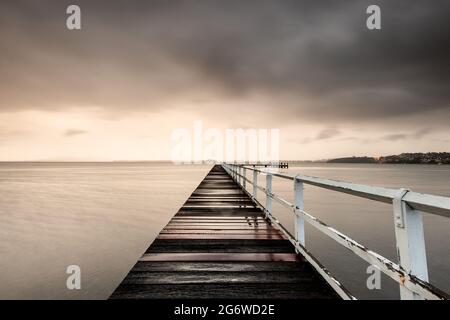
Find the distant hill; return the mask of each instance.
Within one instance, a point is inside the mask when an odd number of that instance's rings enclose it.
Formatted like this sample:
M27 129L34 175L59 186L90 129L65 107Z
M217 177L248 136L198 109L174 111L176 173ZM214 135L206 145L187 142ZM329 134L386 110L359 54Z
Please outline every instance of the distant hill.
M427 153L404 153L397 155L393 155L385 156L377 158L364 156L365 157L348 157L332 159L328 160L327 163L369 163L392 164L450 164L450 152L431 152Z
M379 160L380 163L396 164L396 163L403 164L450 164L450 152L431 152L429 153L403 153L399 155L392 155L384 157L380 157Z

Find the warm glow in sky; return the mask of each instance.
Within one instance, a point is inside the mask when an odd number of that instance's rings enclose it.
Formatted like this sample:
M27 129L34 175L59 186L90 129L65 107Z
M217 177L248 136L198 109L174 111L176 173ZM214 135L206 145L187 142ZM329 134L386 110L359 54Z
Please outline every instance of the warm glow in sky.
M176 1L77 1L82 10L82 31L68 31L65 25L65 9L72 1L6 1L0 3L0 161L33 160L46 161L159 160L171 159L171 133L178 128L192 129L194 121L201 121L206 128L256 128L280 128L280 158L285 159L318 159L356 155L375 156L407 152L450 151L450 52L448 20L449 1L376 1L383 9L383 28L379 32L365 29L365 9L370 1L294 1L288 0L232 1L204 0Z

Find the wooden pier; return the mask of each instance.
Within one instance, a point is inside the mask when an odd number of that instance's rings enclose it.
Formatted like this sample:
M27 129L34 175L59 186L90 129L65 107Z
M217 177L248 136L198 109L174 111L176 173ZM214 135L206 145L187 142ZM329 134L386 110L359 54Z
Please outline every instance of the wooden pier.
M215 165L185 203L139 260L112 295L111 299L197 299L220 298L246 299L250 298L263 299L335 299L340 298L323 278L301 255L297 254L291 244L279 230L273 227L261 209L257 208L251 199L220 165Z

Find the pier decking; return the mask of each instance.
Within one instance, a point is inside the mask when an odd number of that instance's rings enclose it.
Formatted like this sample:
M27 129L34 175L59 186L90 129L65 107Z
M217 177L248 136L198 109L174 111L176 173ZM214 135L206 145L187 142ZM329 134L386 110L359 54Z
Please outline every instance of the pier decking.
M323 278L301 255L297 254L291 244L278 229L274 228L261 210L257 208L251 199L221 166L215 165L178 212L146 251L112 295L112 299L176 299L223 298L244 299L248 298L269 299L308 299L312 298L335 299L339 297Z

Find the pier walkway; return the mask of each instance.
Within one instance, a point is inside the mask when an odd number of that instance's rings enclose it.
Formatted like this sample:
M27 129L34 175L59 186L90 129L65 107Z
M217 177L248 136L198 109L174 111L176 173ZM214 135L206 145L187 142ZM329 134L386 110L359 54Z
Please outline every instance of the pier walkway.
M259 168L245 164L224 164L214 166L183 206L163 230L112 295L115 299L136 298L168 299L175 298L186 299L209 298L307 299L314 298L327 299L340 298L348 300L357 299L308 251L305 233L306 223L379 270L399 285L401 299L410 300L432 299L439 300L450 299L449 295L433 285L429 281L424 231L423 215L433 215L442 218L450 218L450 197L418 193L404 188L393 189L320 178L298 174L293 176L273 168ZM386 258L318 219L304 209L304 185L311 186L391 205L398 257L395 262ZM293 215L295 229L292 235L277 219L273 207L273 202L278 203ZM271 182L275 178L292 183L293 203L274 193ZM258 200L258 192L263 193L264 204Z
M302 255L296 253L295 248L280 230L274 227L263 211L257 207L248 194L220 165L215 165L182 207L146 251L112 295L112 299L178 299L223 298L244 299L248 298L267 299L335 299L340 298L336 292Z

